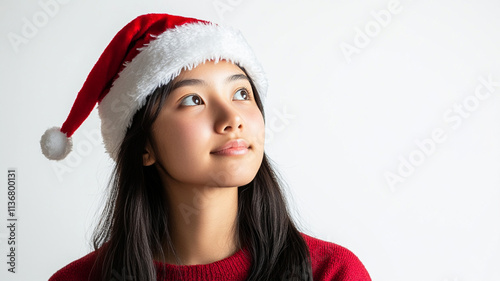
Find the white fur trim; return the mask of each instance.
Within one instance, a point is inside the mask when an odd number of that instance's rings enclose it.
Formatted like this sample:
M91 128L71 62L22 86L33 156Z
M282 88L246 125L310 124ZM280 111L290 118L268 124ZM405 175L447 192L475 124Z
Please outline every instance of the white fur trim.
M42 136L40 141L42 152L48 159L53 160L62 160L68 155L72 148L72 142L71 138L67 138L66 134L62 133L59 127L52 127L45 132Z
M100 103L98 108L101 121L101 129L106 150L115 161L119 148L135 113L144 105L146 98L157 88L166 84L177 76L184 69L191 69L208 60L227 60L244 67L257 89L262 101L264 100L267 90L267 80L261 66L250 47L239 31L232 28L213 24L196 23L192 24L186 24L170 29L159 35L146 46L141 48L141 52L132 59L120 73L118 78L114 82L109 92Z

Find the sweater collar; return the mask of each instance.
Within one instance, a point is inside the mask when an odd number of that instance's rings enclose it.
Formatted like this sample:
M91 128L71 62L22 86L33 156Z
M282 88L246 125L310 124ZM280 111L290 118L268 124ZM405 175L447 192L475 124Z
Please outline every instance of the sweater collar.
M251 255L247 248L242 248L231 256L226 258L209 264L193 265L177 265L161 262L155 260L154 264L157 270L157 274L158 280L222 280L243 281L247 278L251 264Z

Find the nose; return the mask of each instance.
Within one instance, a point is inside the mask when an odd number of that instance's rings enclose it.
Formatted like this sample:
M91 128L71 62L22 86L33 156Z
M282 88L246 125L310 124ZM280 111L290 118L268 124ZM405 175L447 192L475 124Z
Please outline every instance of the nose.
M214 109L216 118L215 119L215 130L217 133L224 134L232 132L239 131L243 130L244 126L243 119L240 114L236 108L230 104L221 103Z

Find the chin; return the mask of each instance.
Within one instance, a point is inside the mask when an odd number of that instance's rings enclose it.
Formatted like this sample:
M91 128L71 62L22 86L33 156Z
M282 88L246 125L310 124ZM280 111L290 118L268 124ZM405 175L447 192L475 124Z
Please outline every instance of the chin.
M222 182L215 182L215 186L222 187L237 187L246 185L251 182L254 178L255 177L253 177L246 180L242 180L242 178L240 178L237 180L230 180Z
M227 173L219 171L218 173L214 174L211 176L210 183L207 185L218 187L234 187L247 185L249 183L255 178L257 172L253 173L248 173L248 172L244 174L240 173L233 173L230 175Z

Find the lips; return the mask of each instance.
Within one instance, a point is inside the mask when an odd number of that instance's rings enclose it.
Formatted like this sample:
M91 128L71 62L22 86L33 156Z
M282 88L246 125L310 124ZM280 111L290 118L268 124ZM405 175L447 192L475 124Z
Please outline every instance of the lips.
M224 154L232 152L245 151L246 153L246 151L249 147L248 143L243 139L235 139L237 140L232 140L228 141L228 142L212 151L211 154Z

